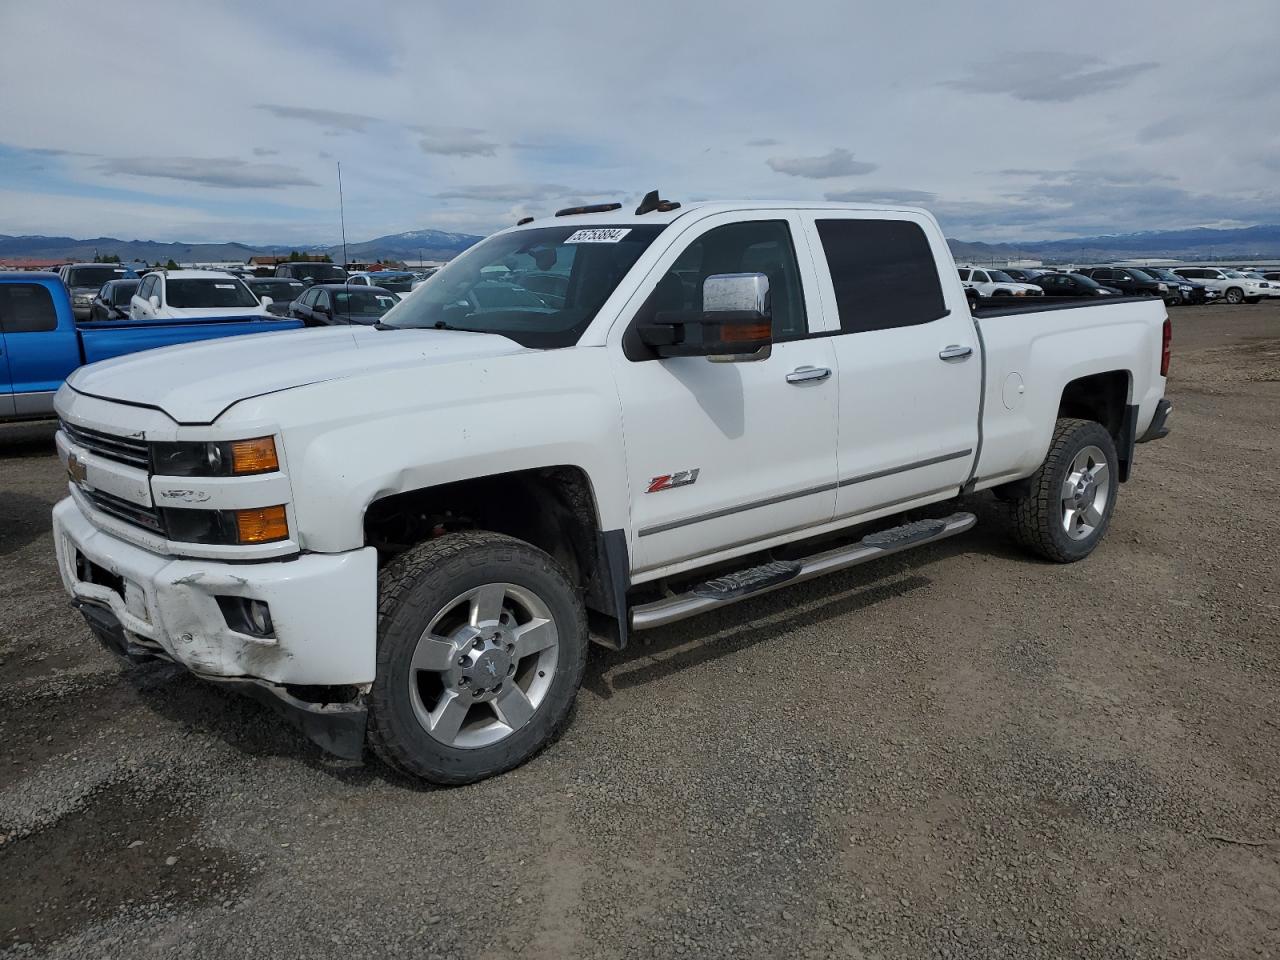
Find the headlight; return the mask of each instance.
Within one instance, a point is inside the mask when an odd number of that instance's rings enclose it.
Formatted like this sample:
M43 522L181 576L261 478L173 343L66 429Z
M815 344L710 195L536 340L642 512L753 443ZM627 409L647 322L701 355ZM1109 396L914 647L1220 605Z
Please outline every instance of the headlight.
M154 473L164 476L240 476L276 471L279 465L274 439L270 436L236 441L198 442L185 441L153 443L150 448Z
M182 508L164 508L163 513L166 532L169 539L178 542L230 545L245 545L269 543L287 539L289 535L285 505L275 505L270 507L238 510L209 510Z
M1158 288L1159 292L1164 293L1168 293L1168 285L1162 282L1158 284Z

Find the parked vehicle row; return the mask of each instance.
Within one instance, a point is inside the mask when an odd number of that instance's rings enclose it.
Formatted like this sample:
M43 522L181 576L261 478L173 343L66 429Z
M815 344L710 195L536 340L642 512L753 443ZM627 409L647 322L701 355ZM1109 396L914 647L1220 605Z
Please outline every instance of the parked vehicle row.
M1061 271L1044 268L1005 268L960 267L959 276L972 301L994 297L1038 295L1081 297L1121 296L1161 298L1169 306L1212 303L1220 300L1229 304L1256 303L1267 297L1280 297L1280 272L1240 271L1217 267L1136 267L1112 265L1075 268Z

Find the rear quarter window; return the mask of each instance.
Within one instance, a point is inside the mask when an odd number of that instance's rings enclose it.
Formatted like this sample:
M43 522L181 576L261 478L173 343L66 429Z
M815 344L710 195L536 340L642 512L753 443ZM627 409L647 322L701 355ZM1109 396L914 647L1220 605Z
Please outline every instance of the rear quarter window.
M924 231L914 222L895 220L833 219L817 221L817 228L832 279L842 333L855 333L930 323L947 314L936 262Z
M56 311L51 294L46 287L36 284L15 283L11 284L0 284L0 331L9 334L49 331L56 329L57 321Z

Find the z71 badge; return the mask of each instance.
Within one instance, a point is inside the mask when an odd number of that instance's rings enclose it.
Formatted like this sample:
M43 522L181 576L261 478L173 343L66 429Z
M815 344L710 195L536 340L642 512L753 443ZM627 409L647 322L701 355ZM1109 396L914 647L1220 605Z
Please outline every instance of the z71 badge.
M692 484L696 482L701 468L696 468L689 470L684 470L672 474L655 477L649 482L646 493L652 493Z

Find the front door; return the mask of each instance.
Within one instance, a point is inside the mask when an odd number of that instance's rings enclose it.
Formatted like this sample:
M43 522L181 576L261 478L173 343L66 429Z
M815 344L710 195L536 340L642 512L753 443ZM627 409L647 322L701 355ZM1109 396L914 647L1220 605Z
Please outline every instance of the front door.
M775 342L767 359L744 362L716 362L700 357L658 359L637 350L623 331L635 322L634 316L617 323L611 335L611 350L622 407L631 507L633 569L641 574L721 553L742 552L770 537L824 523L833 515L838 389L832 343L824 331L807 249L797 258L796 243L804 244L797 217L775 212L718 215L689 225L651 272L629 305L633 311L700 310L703 280L718 273L764 273L769 279Z
M951 261L938 227L920 214L835 210L805 215L805 223L818 265L818 286L826 313L840 323L833 339L841 387L839 417L837 519L857 520L956 495L970 473L977 451L982 356L970 310L957 284L940 282L938 266Z

